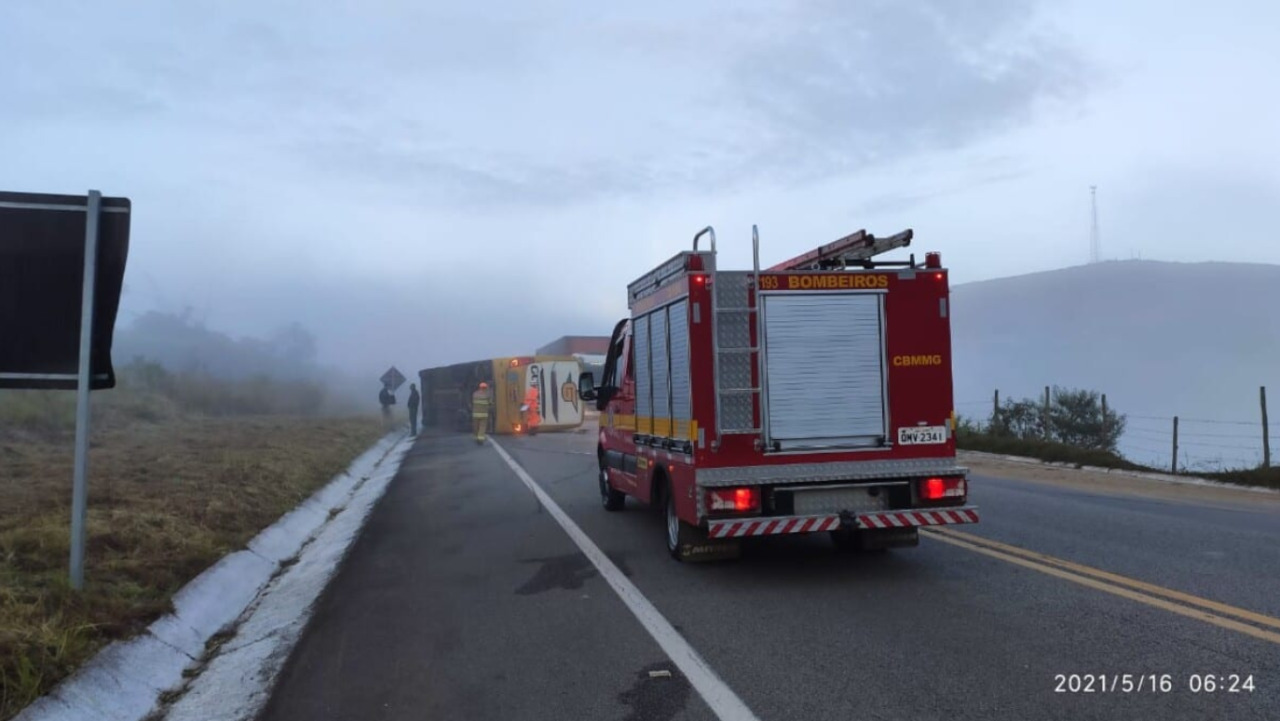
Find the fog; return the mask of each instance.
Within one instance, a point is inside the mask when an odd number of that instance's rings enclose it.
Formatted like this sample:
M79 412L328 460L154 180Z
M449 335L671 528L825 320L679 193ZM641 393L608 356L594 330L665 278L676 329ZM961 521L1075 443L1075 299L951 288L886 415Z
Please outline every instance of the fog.
M940 250L959 283L1082 264L1089 249L1089 185L1097 184L1106 257L1280 263L1273 210L1280 186L1280 100L1272 90L1280 66L1274 40L1280 8L1270 3L969 2L653 2L629 8L562 2L500 2L473 8L401 1L307 3L291 0L230 5L209 0L119 5L58 0L8 1L0 35L0 189L80 193L91 187L134 201L133 235L120 323L126 327L154 311L187 316L231 337L265 338L295 322L316 337L314 361L372 380L392 363L407 372L438 363L527 351L564 334L604 334L625 310L624 284L686 245L695 229L715 225L725 266L750 264L750 224L760 224L764 260L785 258L861 227L883 235L914 227L918 250Z
M1108 395L1110 407L1128 418L1119 447L1129 459L1168 468L1172 451L1172 417L1180 416L1179 465L1184 468L1252 467L1261 463L1263 454L1259 386L1270 387L1273 401L1280 386L1280 319L1273 310L1280 302L1280 266L1239 263L1171 263L1148 261L1109 262L965 285L952 291L955 400L959 413L981 422L990 416L994 389L1004 398L1041 398L1045 386L1092 389ZM1280 449L1280 433L1273 424L1269 431L1272 445Z

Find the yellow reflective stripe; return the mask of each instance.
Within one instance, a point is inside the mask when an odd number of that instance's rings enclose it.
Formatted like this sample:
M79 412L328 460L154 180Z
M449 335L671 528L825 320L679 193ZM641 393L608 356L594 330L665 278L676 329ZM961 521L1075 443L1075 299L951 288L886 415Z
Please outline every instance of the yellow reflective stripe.
M675 438L681 440L687 440L696 442L697 438L697 424L696 420L677 420L675 430Z
M678 419L674 421L670 419L639 416L634 418L635 429L637 433L678 440L687 440L696 443L698 435L698 425L695 419L686 420Z

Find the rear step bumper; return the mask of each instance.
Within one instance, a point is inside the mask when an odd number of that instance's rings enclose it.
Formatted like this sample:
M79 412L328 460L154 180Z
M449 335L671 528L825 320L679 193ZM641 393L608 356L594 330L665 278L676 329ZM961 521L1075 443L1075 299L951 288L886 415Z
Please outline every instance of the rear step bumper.
M708 521L708 538L720 539L756 536L833 531L840 528L859 529L883 529L973 523L979 522L978 510L976 506L959 507L927 510L915 509L864 513L840 515L829 515Z

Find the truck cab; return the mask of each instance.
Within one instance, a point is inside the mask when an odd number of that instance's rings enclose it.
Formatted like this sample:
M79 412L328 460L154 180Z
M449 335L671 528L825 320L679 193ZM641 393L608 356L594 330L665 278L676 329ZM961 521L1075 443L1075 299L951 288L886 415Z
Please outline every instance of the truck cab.
M630 318L618 322L613 331L602 371L601 386L594 388L594 376L589 372L584 372L580 392L585 400L594 402L601 414L598 434L597 455L600 472L598 478L603 505L609 510L621 510L625 494L647 503L652 503L652 474L638 473L640 458L636 441L636 368Z

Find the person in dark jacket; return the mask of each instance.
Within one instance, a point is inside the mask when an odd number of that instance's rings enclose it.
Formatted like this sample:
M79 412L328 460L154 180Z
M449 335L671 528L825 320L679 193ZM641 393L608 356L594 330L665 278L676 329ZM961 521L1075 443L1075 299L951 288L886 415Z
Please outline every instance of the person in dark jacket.
M411 424L411 434L416 436L418 432L418 413L420 402L420 396L415 384L410 384L410 392L407 401L407 407Z
M391 406L395 404L395 400L394 395L388 387L384 385L379 395L379 400L382 410L383 422L385 428L391 424L392 415Z

